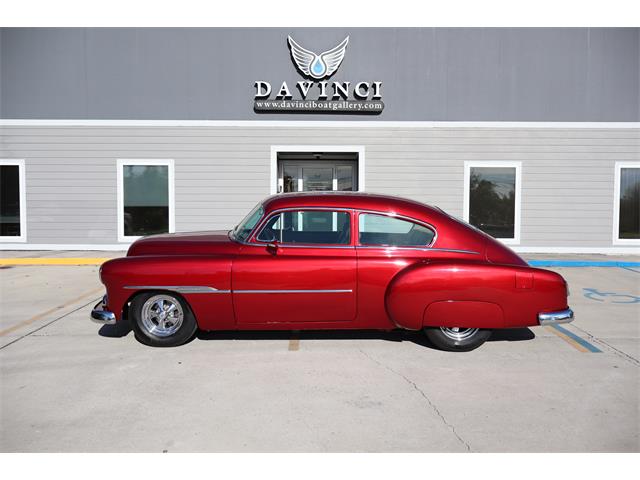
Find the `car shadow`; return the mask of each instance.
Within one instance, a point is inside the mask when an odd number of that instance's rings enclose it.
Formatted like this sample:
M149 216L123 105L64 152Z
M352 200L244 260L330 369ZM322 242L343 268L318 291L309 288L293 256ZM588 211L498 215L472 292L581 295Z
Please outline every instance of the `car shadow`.
M308 341L320 340L382 340L392 342L402 342L406 341L430 348L435 348L422 332L399 330L386 331L370 330L307 330L303 331L283 330L221 331L198 331L195 336L188 343L196 339L205 341L228 340L287 340L296 339ZM499 329L494 331L488 342L513 341L527 341L535 338L534 332L528 328L515 328L513 329ZM119 338L126 337L132 330L128 320L118 322L114 325L103 325L98 332L100 336L110 338Z
M399 330L388 331L366 330L316 330L294 331L289 330L267 331L254 330L256 331L197 331L196 339L205 341L226 340L284 340L297 339L306 341L313 340L381 340L393 342L400 342L407 341L430 348L435 348L422 332ZM494 330L488 342L505 341L526 341L535 338L533 331L528 328Z
M102 325L98 332L99 335L103 337L114 338L119 338L127 336L132 330L131 326L128 320L122 320L117 322L113 325Z

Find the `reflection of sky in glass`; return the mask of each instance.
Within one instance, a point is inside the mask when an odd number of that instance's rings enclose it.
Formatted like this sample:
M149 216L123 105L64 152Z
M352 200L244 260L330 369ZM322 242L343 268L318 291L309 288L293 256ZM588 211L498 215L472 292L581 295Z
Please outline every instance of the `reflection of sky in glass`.
M124 200L125 206L168 206L168 166L129 165L125 165L123 170Z
M493 185L493 190L499 195L504 197L509 195L509 193L515 191L515 168L505 168L483 167L474 167L470 170L472 175L478 175L481 181L484 180L491 182Z
M621 183L620 194L623 199L625 196L630 197L633 195L634 188L639 188L640 182L640 168L621 168Z

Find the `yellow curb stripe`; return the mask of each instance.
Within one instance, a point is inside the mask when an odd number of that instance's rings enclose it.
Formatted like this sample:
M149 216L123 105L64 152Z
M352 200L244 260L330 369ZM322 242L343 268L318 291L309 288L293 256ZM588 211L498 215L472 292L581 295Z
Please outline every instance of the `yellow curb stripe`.
M104 287L100 287L100 288L92 290L63 304L48 310L16 324L10 327L0 331L0 337L12 332L18 329L29 325L48 316L53 313L63 309L80 301L95 295L100 292L104 291Z
M0 265L9 265L13 266L26 265L100 265L111 258L0 258Z
M551 332L553 333L565 341L578 350L582 352L588 352L588 350L584 347L575 341L571 338L559 331L549 326L545 326L546 330Z

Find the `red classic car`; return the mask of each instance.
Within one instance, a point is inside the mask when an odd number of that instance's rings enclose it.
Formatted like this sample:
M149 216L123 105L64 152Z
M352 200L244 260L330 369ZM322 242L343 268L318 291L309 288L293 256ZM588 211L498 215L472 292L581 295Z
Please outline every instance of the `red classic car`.
M139 341L152 346L176 346L189 340L199 330L403 329L424 331L433 344L444 350L469 351L487 341L493 329L523 327L573 321L573 313L567 304L568 286L560 274L531 267L515 253L491 237L435 208L418 202L395 197L361 193L291 193L269 197L253 209L233 230L147 236L131 244L127 256L105 262L99 273L108 293L90 315L97 323L112 324L128 318Z

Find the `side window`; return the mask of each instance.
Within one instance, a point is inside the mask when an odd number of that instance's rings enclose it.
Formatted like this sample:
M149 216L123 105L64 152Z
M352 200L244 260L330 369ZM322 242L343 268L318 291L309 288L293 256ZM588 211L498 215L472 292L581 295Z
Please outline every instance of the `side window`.
M487 161L489 162L465 162L465 185L464 220L484 232L498 239L504 240L512 244L519 243L520 233L521 163L517 162Z
M395 246L426 246L430 244L435 236L435 232L429 228L411 221L384 215L363 213L359 215L359 244L364 245Z
M616 218L614 218L614 238L616 243L638 243L640 240L640 164L636 163L625 163L621 162L616 164L616 189L614 201L616 202L615 208L616 214Z
M336 245L349 245L351 240L349 213L345 212L318 210L301 210L297 211L289 211L274 215L269 218L257 237L257 241L268 242L277 241L284 244L313 244Z
M171 232L175 232L174 219L174 165L173 160L118 160L117 186L118 196L118 239L123 242L133 240L141 236Z

